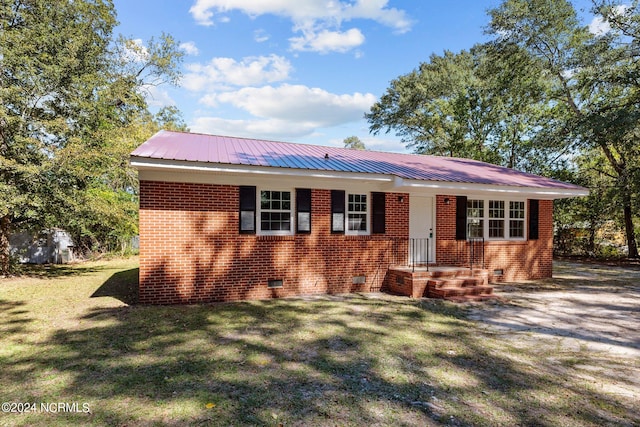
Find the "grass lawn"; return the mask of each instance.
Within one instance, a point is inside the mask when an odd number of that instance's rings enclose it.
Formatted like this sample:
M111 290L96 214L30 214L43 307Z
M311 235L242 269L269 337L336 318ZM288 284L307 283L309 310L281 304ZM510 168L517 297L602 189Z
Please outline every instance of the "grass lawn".
M609 383L623 381L596 370L589 376L577 371L584 365L638 366L638 360L619 359L581 350L558 349L550 356L548 348L518 344L484 332L467 317L466 307L440 301L417 300L380 294L331 296L222 304L162 307L127 305L136 301L137 258L31 270L29 277L0 279L0 402L36 403L35 413L0 413L0 425L253 425L363 425L585 426L640 425L640 409L632 397L610 392ZM45 412L40 404L69 403L61 410Z

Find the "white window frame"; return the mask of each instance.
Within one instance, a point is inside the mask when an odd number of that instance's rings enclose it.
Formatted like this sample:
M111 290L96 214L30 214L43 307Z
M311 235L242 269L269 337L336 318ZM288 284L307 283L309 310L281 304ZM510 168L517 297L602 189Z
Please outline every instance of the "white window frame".
M487 231L486 235L488 239L493 240L508 240L509 235L506 229L507 213L504 207L509 205L509 202L501 199L489 199L487 207L487 219L488 217ZM502 223L502 236L490 236L492 222ZM502 216L493 216L492 213L494 211L499 211L502 210ZM494 206L497 204L502 206ZM492 202L494 205L492 208Z
M466 225L467 239L474 238L479 238L485 235L484 229L484 225L486 222L486 207L485 200L481 199L467 199L467 212ZM482 223L482 236L470 236L472 227L471 226L472 222L479 221ZM469 216L469 209L482 210L482 216ZM482 202L482 206L478 203L477 206L469 208L468 203L470 202Z
M517 221L522 223L522 236L514 237L509 236L511 240L519 240L517 239L525 240L527 231L527 200L509 200L506 209L508 213L506 218L507 224L506 223L507 233L511 234L511 221ZM512 217L511 214L511 203L522 203L523 207L522 211L522 218ZM519 208L517 211L520 212Z
M256 195L257 199L256 208L256 226L258 235L284 235L286 236L295 234L295 224L294 220L295 216L295 190L290 188L266 187L264 188L257 188ZM262 212L288 212L285 210L280 210L262 209L262 192L266 191L273 192L288 192L290 195L290 203L289 216L290 230L262 230Z
M483 201L483 216L476 218L483 221L483 236L486 241L526 241L527 237L527 224L528 204L526 199L512 198L508 199L492 197L468 197L467 202L478 200ZM503 221L504 227L504 237L489 237L489 225L492 220L496 220ZM495 202L493 201L504 202L504 218L491 218L489 213L490 209L490 202ZM510 221L512 220L523 221L523 237L510 237ZM524 203L524 218L511 218L510 202L519 202ZM469 221L470 217L467 215L467 234L469 234ZM467 235L467 239L474 238Z
M344 227L345 231L345 235L370 235L371 225L370 221L371 211L371 192L345 192L345 222ZM366 210L365 212L366 230L349 230L349 214L361 214L363 211L349 211L349 196L365 196L366 198L365 206Z

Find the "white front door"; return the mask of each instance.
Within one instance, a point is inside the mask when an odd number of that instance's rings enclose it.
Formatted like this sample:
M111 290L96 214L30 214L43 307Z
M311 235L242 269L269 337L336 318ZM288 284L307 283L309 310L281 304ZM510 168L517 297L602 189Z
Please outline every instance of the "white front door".
M410 239L409 250L409 263L413 259L416 264L434 263L435 259L435 237L434 210L434 197L418 196L410 194L409 227L409 235Z

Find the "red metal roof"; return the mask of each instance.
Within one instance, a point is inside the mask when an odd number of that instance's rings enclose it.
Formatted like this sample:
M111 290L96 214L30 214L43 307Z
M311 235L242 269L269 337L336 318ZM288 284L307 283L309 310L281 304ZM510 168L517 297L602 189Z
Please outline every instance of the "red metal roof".
M165 131L160 131L131 153L133 157L155 159L281 168L393 175L405 179L428 181L453 182L524 187L582 190L579 186L483 162L461 158L357 150L341 148L212 135Z

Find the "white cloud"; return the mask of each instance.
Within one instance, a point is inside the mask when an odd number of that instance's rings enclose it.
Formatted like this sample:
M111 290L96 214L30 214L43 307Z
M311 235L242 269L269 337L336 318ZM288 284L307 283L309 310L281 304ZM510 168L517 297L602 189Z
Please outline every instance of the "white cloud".
M244 58L240 61L230 58L218 57L205 64L195 63L185 65L186 72L182 78L181 86L191 91L215 90L221 87L236 86L259 85L265 83L271 83L286 80L292 69L292 65L286 58L275 55L251 57Z
M370 137L369 136L360 138L367 148L368 149L376 151L391 152L404 153L408 153L407 149L404 144L400 141L396 139L385 138L375 137Z
M148 51L141 39L127 39L124 44L124 50L122 54L124 59L130 61L139 62L143 62L147 60L149 56Z
M409 153L402 142L397 139L369 136L361 136L356 133L352 134L357 136L364 144L367 150L376 151L382 151L386 153ZM332 138L327 141L328 144L337 147L344 148L344 138ZM363 132L367 132L365 129Z
M592 20L588 26L588 31L597 36L601 36L608 33L612 29L610 24L602 15L596 15ZM625 13L629 6L627 5L615 5L612 10L613 14L620 15Z
M176 104L167 91L158 87L154 85L144 85L141 89L142 93L143 93L148 104L153 107L162 107L174 105Z
M333 51L344 52L364 42L364 36L360 30L355 28L344 32L340 30L342 22L359 19L372 20L393 29L396 33L404 33L410 30L413 23L403 10L388 7L388 0L358 0L354 2L335 0L275 0L269 1L257 0L196 0L190 11L197 23L208 26L213 24L213 17L236 9L251 17L269 14L289 18L293 23L293 31L297 33L302 32L302 36L290 38L292 50L312 50L325 53L336 47Z
M361 120L364 114L377 99L372 93L334 94L318 88L310 88L305 86L284 84L280 86L248 87L233 91L205 95L199 102L216 108L224 104L229 104L250 114L253 118L241 120L230 120L218 117L202 116L189 125L192 130L198 132L224 134L261 138L294 138L311 135L320 128L337 126Z
M361 31L355 28L344 32L323 30L319 32L305 32L302 37L294 37L289 39L291 43L291 49L298 51L311 51L318 52L323 54L331 52L339 52L344 53L364 43L365 38Z
M179 48L185 52L188 55L196 56L199 55L199 50L194 42L190 41L189 42L185 42L181 44L180 44Z
M344 17L348 19L370 19L392 28L399 33L404 33L409 31L413 23L403 10L392 8L386 8L388 0L359 0L355 3L346 5L344 11Z
M200 103L209 107L218 107L219 103L217 98L218 94L214 92L213 93L209 93L201 97L199 100Z
M188 125L192 132L220 135L231 135L239 137L243 137L261 139L287 139L305 136L311 134L317 126L313 123L293 123L275 119L263 119L233 120L216 117L200 117Z
M233 2L226 0L196 0L195 4L190 8L190 12L199 25L213 25L212 17L216 14L222 14L233 10L237 10L251 17L269 14L286 17L295 21L306 20L326 19L331 16L335 16L341 11L339 6L343 6L342 2L319 0L275 0L271 1L257 0L234 0Z
M316 127L333 126L361 119L377 98L371 93L364 94L358 93L337 95L318 88L310 88L306 86L285 84L278 87L266 86L258 88L252 87L243 88L237 91L220 93L216 98L219 103L227 103L244 110L257 117L282 120L289 123L313 123Z
M591 22L588 26L589 31L593 34L598 36L603 35L609 32L611 28L609 22L604 20L603 16L595 16Z
M262 43L269 40L270 39L270 35L263 29L259 29L254 31L254 40L259 43Z

